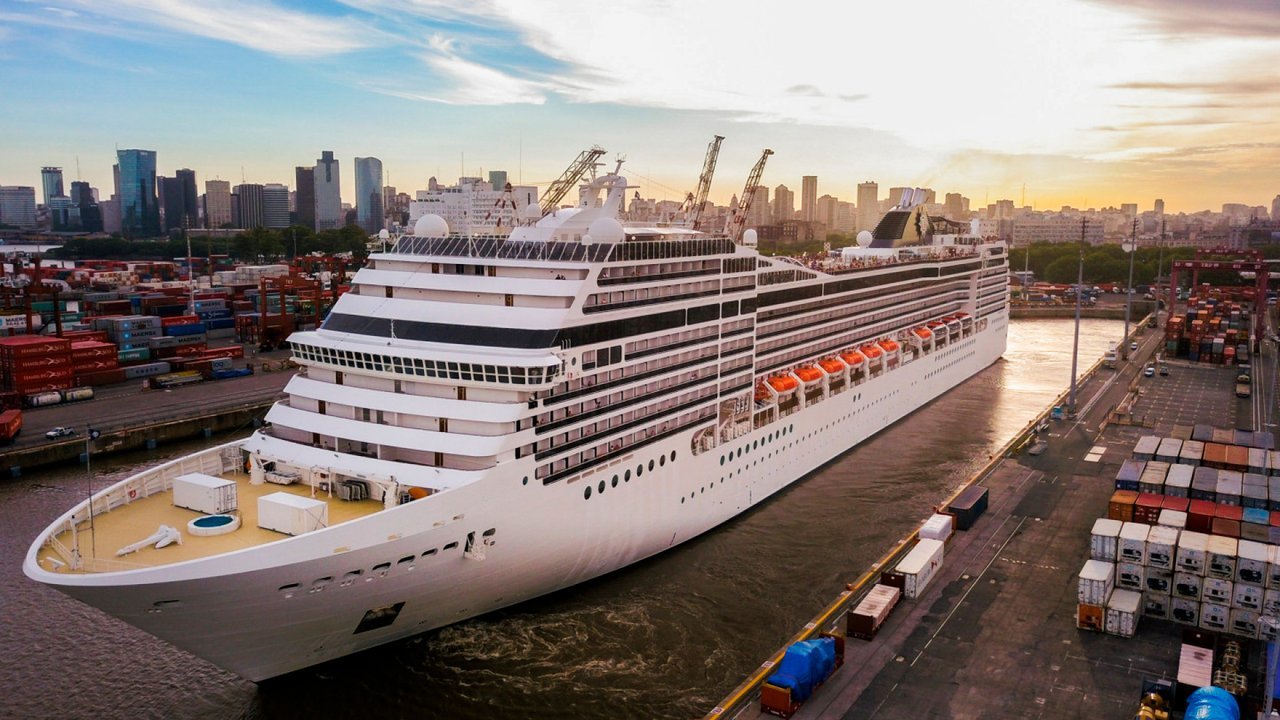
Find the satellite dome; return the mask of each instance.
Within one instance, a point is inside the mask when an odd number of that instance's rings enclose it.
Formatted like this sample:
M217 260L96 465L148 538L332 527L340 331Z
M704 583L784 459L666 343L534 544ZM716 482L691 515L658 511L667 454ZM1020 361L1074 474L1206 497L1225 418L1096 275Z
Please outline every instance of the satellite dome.
M592 222L588 228L587 232L594 242L605 243L621 243L625 238L625 233L622 225L616 219L609 217L601 217Z
M742 244L747 247L757 247L758 243L758 237L756 229L746 229L742 236Z
M523 207L520 212L522 218L526 220L536 220L542 217L542 212L540 206L531 202Z
M869 246L873 240L873 235L870 231L864 230L857 234L856 239L857 246L865 248Z
M448 235L449 229L447 222L441 216L433 214L426 214L419 218L414 225L414 235L421 237L440 237Z

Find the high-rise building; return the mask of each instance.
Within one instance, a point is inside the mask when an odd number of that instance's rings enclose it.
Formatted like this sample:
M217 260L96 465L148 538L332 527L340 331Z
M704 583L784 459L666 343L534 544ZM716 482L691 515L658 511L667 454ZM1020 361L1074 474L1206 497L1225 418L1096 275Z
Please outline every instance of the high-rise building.
M71 199L74 204L81 207L94 204L97 202L92 188L88 182L84 181L73 181L71 184Z
M37 226L35 188L30 186L0 186L0 225L12 226L22 229L33 229Z
M890 208L899 206L901 204L903 197L909 189L905 187L890 187L888 194L887 203Z
M175 177L179 181L181 190L181 227L194 228L199 227L199 203L195 171L188 169L180 169L175 172Z
M261 184L240 184L234 188L234 195L238 200L239 210L238 227L245 229L252 229L264 226L264 189Z
M272 183L263 186L262 193L263 215L263 227L275 229L289 228L289 189L287 185Z
M852 232L855 228L856 220L856 216L854 208L854 203L845 201L838 201L836 204L836 212L835 223L832 229L838 232L847 233Z
M296 209L296 220L297 224L316 230L316 220L315 167L295 167L296 193L295 205Z
M779 184L774 190L773 215L773 223L782 223L793 218L795 213L794 202L794 193L787 188L784 184Z
M1131 218L1136 217L1138 207L1137 203L1122 203L1120 207L1121 213Z
M495 170L489 172L488 177L491 188L496 191L503 191L508 182L508 173L504 170Z
M343 214L340 187L339 162L334 156L332 151L323 151L314 169L315 225L317 230L331 229L341 227L343 223Z
M375 234L384 227L384 218L382 188L382 162L377 158L372 157L364 158L356 157L355 162L355 183L358 224L369 234Z
M881 216L878 204L878 184L870 181L858 184L857 191L856 209L857 213L857 231L873 231Z
M133 149L117 150L118 163L120 170L120 193L122 232L129 237L154 237L160 235L160 222L156 191L156 151Z
M836 224L838 199L828 194L825 194L817 199L814 220L823 225L830 230L834 230Z
M231 206L231 194L229 182L220 180L208 180L205 185L204 208L206 227L213 229L221 228L234 222L234 218Z
M1277 195L1273 200L1271 208L1271 218L1273 222L1280 223L1280 195Z
M184 216L183 209L183 192L181 179L174 177L162 177L157 179L163 216L162 220L163 227L166 232L183 227Z
M72 181L70 200L72 206L70 224L73 229L94 233L103 231L103 218L101 209L96 200L94 191L87 181Z
M65 196L64 189L62 167L42 167L41 173L44 197L43 198L46 208L50 205L51 198Z
M817 185L818 181L817 176L802 176L802 194L801 201L800 218L807 222L813 222L816 218Z
M966 219L966 213L964 209L964 199L962 195L958 193L946 193L945 200L946 216L952 220L958 221Z
M433 177L429 182L427 190L416 191L416 199L408 203L407 227L412 228L418 219L427 214L435 214L443 218L452 231L465 233L496 231L500 228L512 228L521 216L525 207L538 204L538 192L535 186L516 186L512 188L511 199L514 206L499 204L506 192L492 190L489 183L473 177L459 178L458 185L452 187L441 185Z
M746 220L748 227L753 227L757 228L761 226L770 224L771 220L771 215L769 203L769 190L766 186L760 185L755 188L755 192L751 207Z
M1154 202L1154 211L1157 216L1160 216L1164 214L1165 206L1163 199L1156 199Z

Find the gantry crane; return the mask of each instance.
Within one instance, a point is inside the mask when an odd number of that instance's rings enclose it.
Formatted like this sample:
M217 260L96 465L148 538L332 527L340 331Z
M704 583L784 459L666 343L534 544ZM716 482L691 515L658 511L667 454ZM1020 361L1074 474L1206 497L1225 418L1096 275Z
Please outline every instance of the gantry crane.
M740 241L740 237L745 226L747 217L757 191L768 157L773 154L772 150L766 148L748 176L743 192L731 214L724 233L736 243Z
M541 209L544 216L556 209L565 196L582 177L595 166L596 160L607 152L602 148L594 145L591 149L582 151L561 176L551 183L541 201Z
M724 137L717 134L708 146L706 155L696 191L688 194L685 201L685 205L682 209L685 215L685 224L692 229L699 229L700 220L707 198L717 162L720 145Z

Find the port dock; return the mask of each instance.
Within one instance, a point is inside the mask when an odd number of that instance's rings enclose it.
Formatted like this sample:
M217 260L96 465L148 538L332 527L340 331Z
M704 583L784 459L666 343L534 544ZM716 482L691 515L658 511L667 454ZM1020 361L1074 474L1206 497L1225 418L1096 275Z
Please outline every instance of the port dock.
M1235 373L1222 367L1172 360L1168 376L1143 377L1143 367L1162 345L1160 333L1148 332L1137 338L1141 346L1131 361L1112 371L1096 364L1078 386L1078 418L1049 421L1045 451L1035 456L1019 451L1030 444L1030 428L973 479L990 490L988 511L970 530L955 533L946 548L944 565L920 598L901 601L872 641L846 638L844 664L796 711L794 718L941 718L1128 717L1135 711L1144 679L1174 678L1183 626L1164 620L1144 620L1133 639L1076 629L1078 570L1089 554L1089 533L1096 518L1105 517L1116 473L1141 435L1172 435L1200 422L1220 427L1251 427L1268 416L1261 399L1237 400L1232 392ZM881 571L891 569L916 538L904 538L787 643L845 627L845 612L878 580ZM784 651L784 645L704 717L712 719L772 717L761 712L759 689ZM1254 371L1264 373L1254 386L1274 387L1275 352L1268 345Z

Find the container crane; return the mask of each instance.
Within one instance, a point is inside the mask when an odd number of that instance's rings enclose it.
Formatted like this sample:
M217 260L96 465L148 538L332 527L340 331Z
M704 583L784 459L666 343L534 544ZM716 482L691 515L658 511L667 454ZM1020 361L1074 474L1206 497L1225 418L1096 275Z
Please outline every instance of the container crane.
M588 171L594 167L598 158L605 154L605 149L594 145L591 149L582 151L561 176L551 183L541 202L541 209L544 216L557 208L560 202L573 187Z
M772 149L764 149L760 158L750 172L743 191L736 206L731 214L724 233L735 243L740 242L740 237L746 224L746 220L760 182L768 157L773 154Z
M696 191L688 194L685 205L682 209L685 215L685 224L692 229L699 229L700 220L707 198L717 162L720 145L724 137L717 134L708 146L706 155Z

